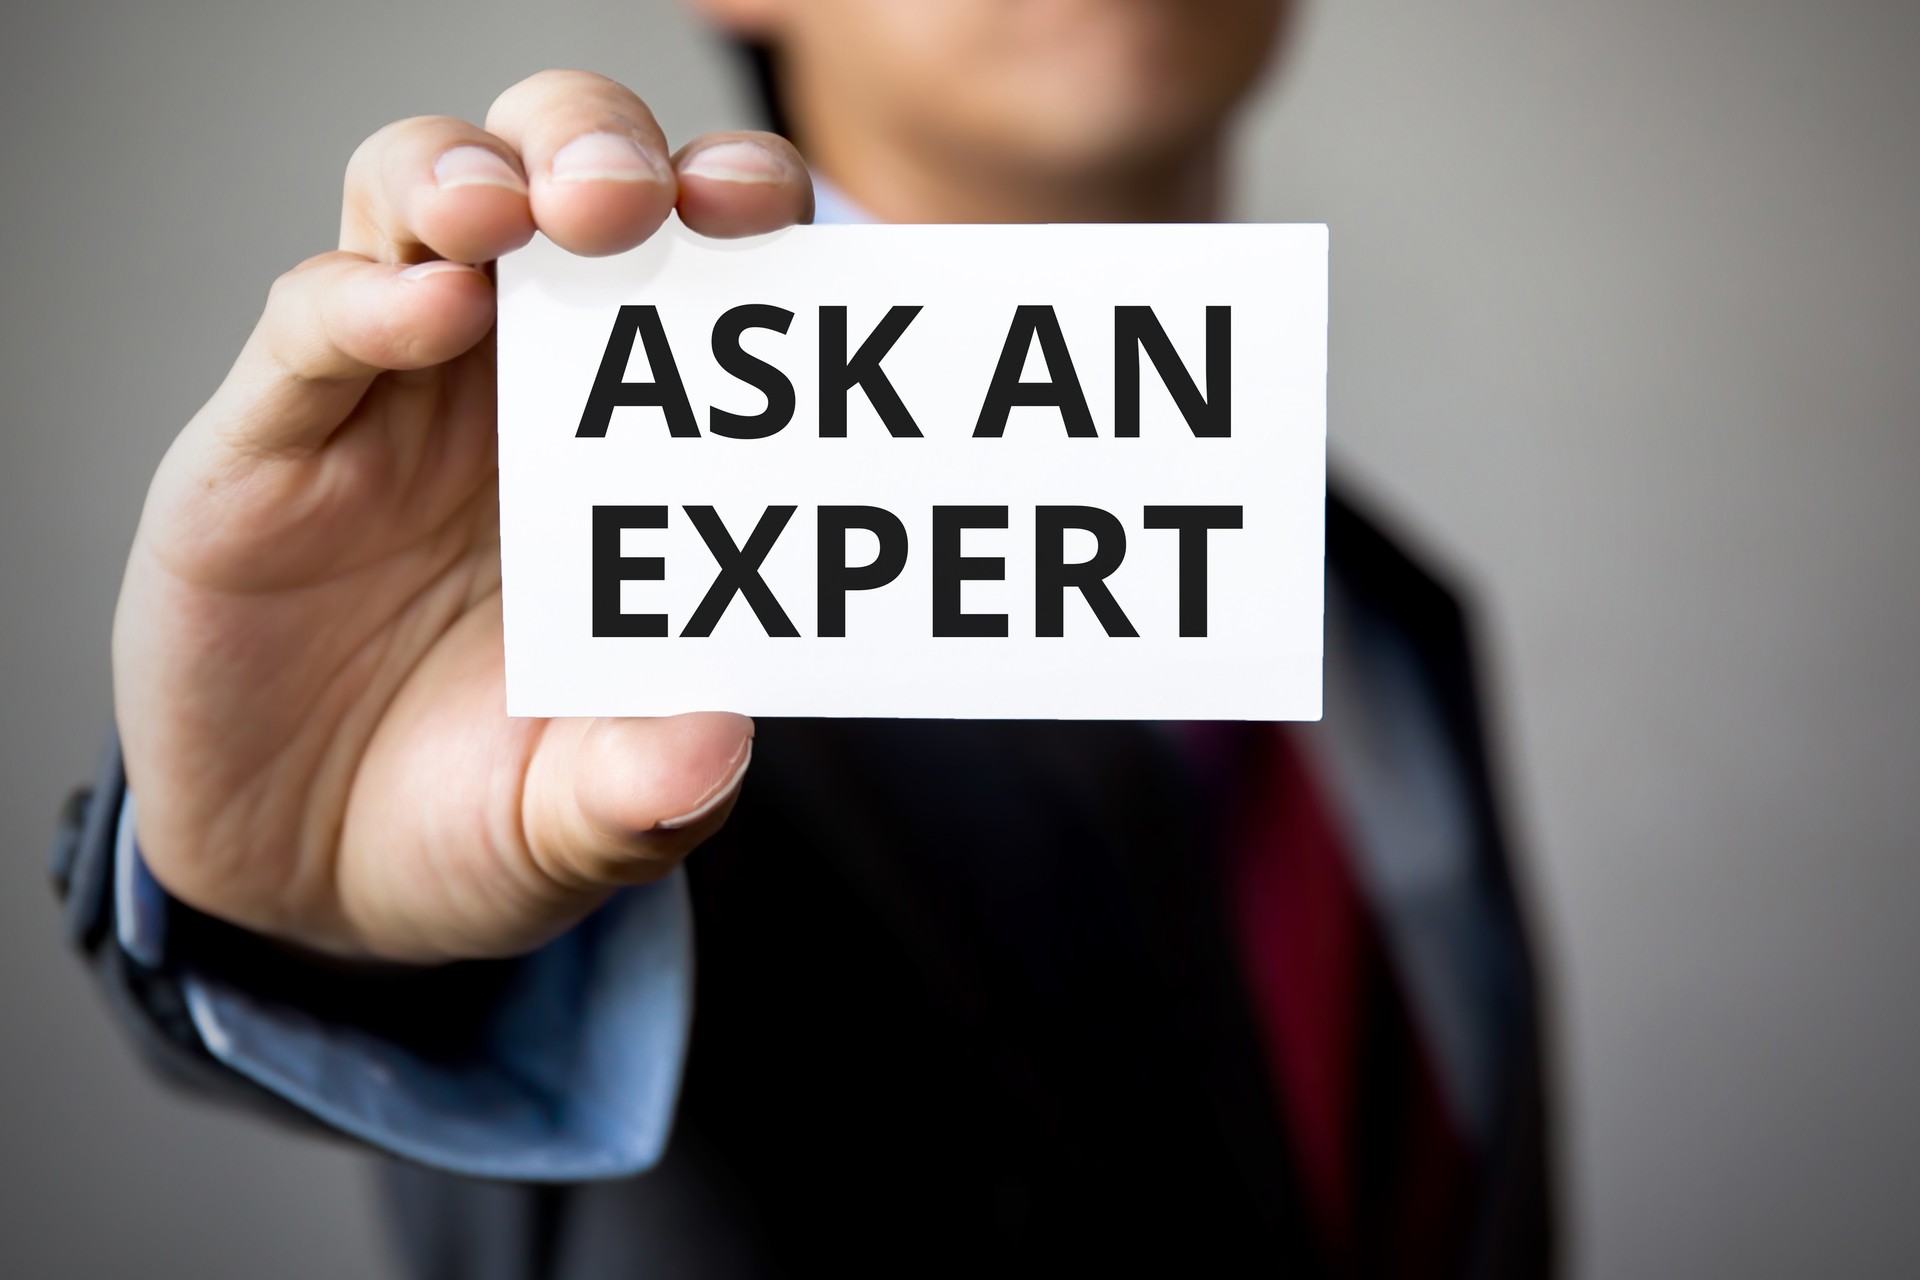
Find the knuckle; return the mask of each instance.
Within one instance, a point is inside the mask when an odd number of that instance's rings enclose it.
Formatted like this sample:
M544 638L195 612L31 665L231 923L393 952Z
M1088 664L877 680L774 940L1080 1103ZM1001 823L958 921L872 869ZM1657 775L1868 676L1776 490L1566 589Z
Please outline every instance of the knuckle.
M506 88L495 98L488 111L487 118L491 120L505 112L512 112L523 100L543 96L562 83L569 77L578 74L562 69L547 69L532 74Z
M460 117L444 114L430 114L413 117L396 123L403 134L444 134L450 132L465 132L472 127Z
M314 269L312 258L281 273L270 282L267 292L265 311L269 313L284 312L292 303L294 298L305 291L308 278Z
M250 341L278 376L304 382L329 379L345 374L336 371L335 342L331 332L329 288L347 270L365 260L343 250L315 255L284 272L270 284L265 308Z
M551 68L533 74L506 89L493 101L486 118L491 122L529 106L558 99L588 96L602 99L613 98L645 107L636 93L621 83L597 72L567 68Z
M264 321L284 315L293 305L293 298L300 290L299 268L295 268L279 275L270 283L261 312Z
M379 157L386 151L396 136L410 121L403 120L390 123L370 134L358 144L349 158L346 168L347 179L350 184L358 179L362 180L376 168Z
M473 127L459 118L448 115L419 115L394 121L376 131L361 142L349 158L346 171L349 185L373 182L383 162L398 149L448 135L468 132Z
M265 309L270 312L284 310L291 296L302 288L305 263L281 273L270 282L267 292Z
M613 92L623 94L630 92L622 84L602 74L584 69L554 68L537 73L523 83L530 88L549 91L585 92Z
M284 271L270 283L268 291L268 307L287 305L296 295L304 295L314 283L314 278L336 269L344 262L359 261L355 256L343 251L335 250L314 255Z

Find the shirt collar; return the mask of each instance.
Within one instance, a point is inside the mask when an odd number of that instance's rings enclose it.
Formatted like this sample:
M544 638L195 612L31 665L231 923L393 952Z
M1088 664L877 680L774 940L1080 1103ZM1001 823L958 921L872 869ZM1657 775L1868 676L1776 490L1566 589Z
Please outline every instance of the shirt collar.
M827 179L816 174L813 178L814 203L815 207L813 222L817 225L873 224L876 220Z

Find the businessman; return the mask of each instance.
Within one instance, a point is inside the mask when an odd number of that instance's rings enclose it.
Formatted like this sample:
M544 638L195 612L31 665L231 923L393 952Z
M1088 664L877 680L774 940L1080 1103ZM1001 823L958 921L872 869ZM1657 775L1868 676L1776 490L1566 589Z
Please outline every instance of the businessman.
M646 240L672 211L705 235L743 236L806 221L1201 221L1218 215L1233 114L1287 35L1285 0L945 0L701 0L752 61L777 132L708 134L672 145L635 91L587 72L542 72L505 91L482 122L416 117L375 132L348 164L339 245L282 275L226 380L179 436L155 475L126 571L112 643L117 734L93 786L70 803L54 863L70 933L153 1066L189 1089L385 1152L385 1198L406 1261L418 1276L1110 1273L1541 1276L1553 1263L1536 981L1490 790L1464 623L1454 596L1348 504L1330 501L1325 722L1314 726L773 721L715 712L662 719L508 720L503 709L490 262L540 232L571 253L607 255Z

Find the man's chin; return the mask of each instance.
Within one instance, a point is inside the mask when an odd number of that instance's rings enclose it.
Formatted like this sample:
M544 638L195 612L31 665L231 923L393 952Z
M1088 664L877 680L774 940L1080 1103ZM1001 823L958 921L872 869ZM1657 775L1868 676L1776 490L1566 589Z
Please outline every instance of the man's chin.
M1125 110L1068 120L1056 117L1046 129L1032 131L1007 148L1006 154L1022 154L1032 167L1056 173L1063 179L1082 181L1122 180L1186 165L1197 154L1212 154L1231 117L1215 112L1175 112L1144 110Z

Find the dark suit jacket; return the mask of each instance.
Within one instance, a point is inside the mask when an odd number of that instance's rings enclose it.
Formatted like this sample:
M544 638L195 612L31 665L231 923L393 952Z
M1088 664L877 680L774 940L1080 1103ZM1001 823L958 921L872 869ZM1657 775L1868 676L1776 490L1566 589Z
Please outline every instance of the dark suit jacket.
M1050 722L762 721L752 779L727 827L688 863L698 927L695 1029L675 1138L663 1166L638 1180L557 1188L476 1182L390 1162L383 1169L387 1208L414 1274L483 1280L546 1276L1002 1273L1320 1274L1234 955L1216 870L1221 831L1205 778L1155 725ZM1454 597L1342 501L1328 513L1329 570L1359 607L1412 642L1469 781L1479 857L1503 917L1500 940L1524 980L1494 1141L1478 1159L1454 1256L1424 1260L1431 1275L1538 1276L1551 1271L1551 1237L1536 988L1492 795L1462 613ZM155 1065L185 1083L286 1118L285 1106L211 1062L174 1006L163 975L140 973L106 944L100 886L79 882L67 892L72 930ZM392 983L355 997L417 1012L420 993ZM433 1006L457 1020L458 997Z

